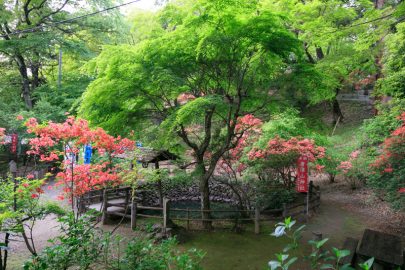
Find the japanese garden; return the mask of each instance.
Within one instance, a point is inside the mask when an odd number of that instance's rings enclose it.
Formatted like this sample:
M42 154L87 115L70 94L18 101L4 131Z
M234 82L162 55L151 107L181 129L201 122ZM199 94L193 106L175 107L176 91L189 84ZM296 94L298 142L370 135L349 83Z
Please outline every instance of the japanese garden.
M101 270L143 270L176 269L180 270L337 269L405 269L405 2L401 0L142 0L122 1L100 0L0 0L0 270Z

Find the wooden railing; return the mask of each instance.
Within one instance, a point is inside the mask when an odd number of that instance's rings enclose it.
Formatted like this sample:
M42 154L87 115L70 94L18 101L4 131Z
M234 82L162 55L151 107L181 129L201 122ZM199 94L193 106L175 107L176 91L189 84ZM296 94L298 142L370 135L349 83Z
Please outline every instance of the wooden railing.
M320 192L319 187L313 186L310 195L305 198L304 202L292 204L282 204L284 208L260 211L259 209L245 210L207 210L184 208L170 208L170 200L165 198L163 202L163 207L156 207L139 205L135 198L130 201L127 198L124 203L119 203L115 204L109 202L108 193L104 193L103 202L103 223L105 223L108 216L113 215L124 217L131 219L131 228L136 229L137 217L163 219L164 228L167 228L167 224L169 224L169 220L176 221L182 221L186 223L186 227L189 231L191 222L200 222L204 221L217 222L227 222L234 223L236 227L242 222L253 222L256 234L260 234L260 223L264 221L277 220L281 217L285 218L290 216L295 217L302 215L308 216L310 211L314 210L320 206ZM220 218L213 218L215 213L237 213L236 217ZM141 213L141 210L150 210L158 212L158 214L151 214ZM119 206L121 210L110 211L107 209L111 206ZM209 211L211 218L203 218L203 213ZM180 217L177 215L172 215L172 213L184 213ZM194 213L199 213L196 218ZM125 211L121 212L123 208Z

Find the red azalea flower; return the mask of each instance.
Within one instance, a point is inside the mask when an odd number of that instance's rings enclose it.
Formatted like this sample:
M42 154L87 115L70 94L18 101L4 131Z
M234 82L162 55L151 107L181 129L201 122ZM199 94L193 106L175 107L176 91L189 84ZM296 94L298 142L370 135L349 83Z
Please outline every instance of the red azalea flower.
M392 173L393 171L394 170L390 167L388 167L384 169L384 172L388 173Z
M37 194L31 194L31 198L38 198L40 196Z

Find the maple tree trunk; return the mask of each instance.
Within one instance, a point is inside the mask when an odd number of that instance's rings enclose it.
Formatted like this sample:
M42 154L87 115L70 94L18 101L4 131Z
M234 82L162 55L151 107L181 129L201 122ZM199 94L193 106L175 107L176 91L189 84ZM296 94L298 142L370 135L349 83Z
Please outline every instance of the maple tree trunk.
M320 47L316 47L316 52L317 58L318 60L322 60L324 58L324 54L322 48Z
M385 4L385 0L376 0L374 1L375 5L375 8L379 9L383 8L384 4Z
M342 122L344 117L340 107L340 105L337 99L337 95L339 94L340 89L336 89L336 95L334 99L333 100L332 106L333 118L334 119L333 124L336 124L339 118L340 123L341 122Z
M24 101L25 104L28 109L32 109L32 102L30 85L30 81L28 75L27 67L25 63L24 58L19 54L17 54L15 59L17 63L20 75L21 75L22 81L22 94Z
M32 106L32 101L30 91L29 82L27 80L23 79L22 93L25 105L27 108L28 109L32 109L33 105Z
M333 101L333 113L334 123L335 125L339 118L341 119L338 121L342 121L344 117L343 118L343 114L340 107L338 100L335 98Z

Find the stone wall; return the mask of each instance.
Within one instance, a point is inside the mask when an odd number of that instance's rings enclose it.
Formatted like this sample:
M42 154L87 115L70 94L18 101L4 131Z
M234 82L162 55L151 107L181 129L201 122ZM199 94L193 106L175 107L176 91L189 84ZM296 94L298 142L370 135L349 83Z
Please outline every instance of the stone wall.
M172 201L200 201L200 196L198 184L194 183L187 186L183 186L167 187L163 186L163 196L168 198ZM237 199L232 190L227 186L223 184L216 182L211 182L209 186L210 186L210 200L214 202L221 202L233 204L237 204ZM149 206L155 206L159 204L159 198L157 184L147 183L149 184L142 184L137 190L137 195L141 200L141 204Z

